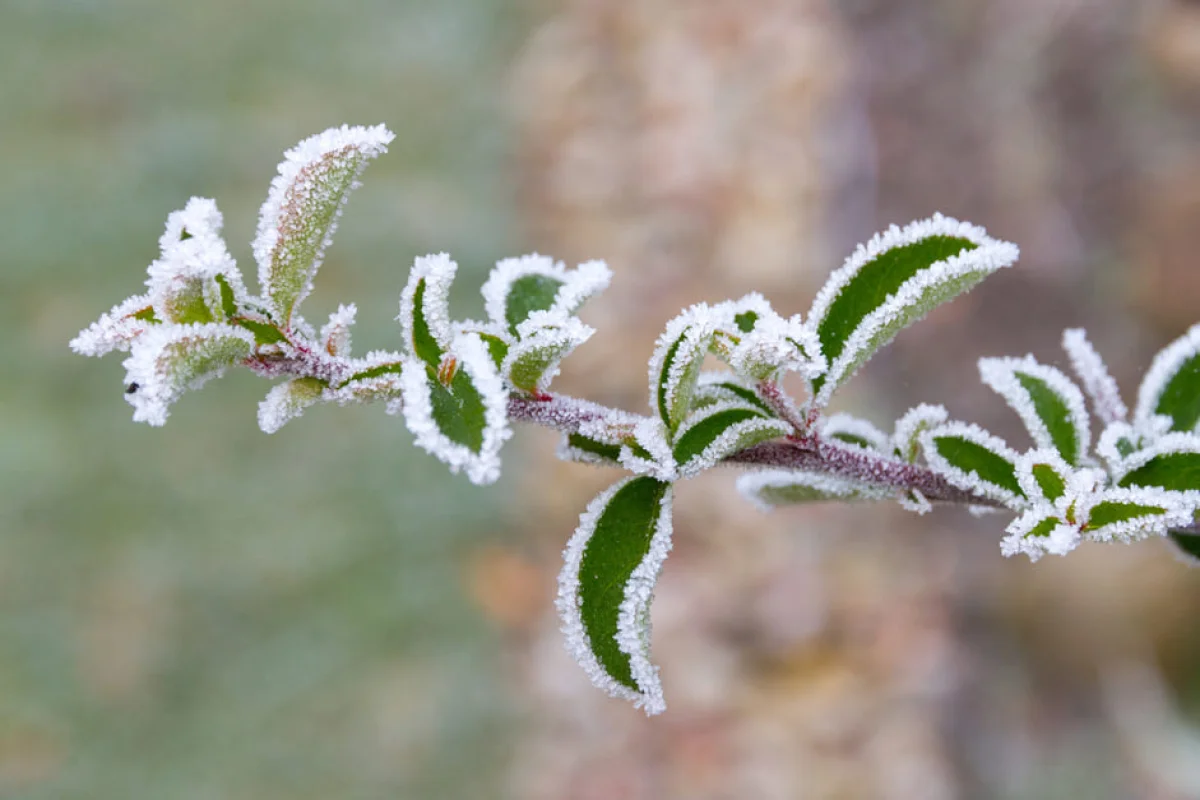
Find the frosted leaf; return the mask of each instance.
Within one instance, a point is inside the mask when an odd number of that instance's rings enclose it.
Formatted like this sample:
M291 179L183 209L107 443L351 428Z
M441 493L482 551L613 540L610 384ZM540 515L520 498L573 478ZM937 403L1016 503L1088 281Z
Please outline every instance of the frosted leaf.
M198 388L213 377L219 377L228 367L250 355L254 346L253 335L231 325L211 324L165 324L152 326L134 341L129 357L123 362L126 372L126 399L135 409L133 420L156 426L163 426L168 416L170 407L185 391Z
M352 303L348 305L340 304L337 310L331 314L328 321L322 328L320 332L320 340L321 346L330 356L348 356L351 348L351 328L355 322L357 311L356 305Z
M563 433L556 454L560 460L604 466L620 466L621 450L623 445L630 444L637 425L645 418L623 412L606 414L604 418L585 422L574 433Z
M492 323L515 335L517 327L534 311L553 311L572 316L586 300L607 288L612 274L602 260L585 262L569 272L563 264L545 256L532 254L498 261L482 289L487 315Z
M275 433L286 423L300 416L308 408L321 400L325 385L321 380L305 377L291 380L273 387L258 407L258 421L260 429L267 434Z
M764 416L756 406L738 402L726 402L707 406L692 413L674 436L673 461L679 465L679 477L690 478L714 466L726 457L761 442L786 436L791 430L791 426L781 420Z
M447 368L435 369L414 356L404 357L400 379L405 420L418 445L448 465L452 472L466 471L468 478L475 484L490 484L500 476L500 448L511 435L507 414L508 395L483 342L474 334L459 334L451 345L455 366L450 377Z
M844 413L837 413L823 418L820 424L820 435L826 440L830 439L860 449L891 455L892 451L891 438L867 420Z
M1028 430L1038 448L1055 448L1068 463L1078 465L1086 456L1090 447L1090 423L1082 393L1074 383L1057 369L1040 364L1030 355L1023 358L984 358L979 360L979 369L982 381L1000 395L1016 412Z
M1156 415L1146 419L1131 423L1120 421L1109 424L1102 433L1097 443L1095 450L1107 463L1111 472L1117 476L1124 474L1126 459L1134 453L1149 447L1168 434L1173 423L1170 417Z
M457 265L445 252L416 258L407 283L401 295L399 320L401 325L402 335L408 351L436 369L440 363L444 352L449 349L454 332L449 315L449 291L457 270Z
M753 406L765 415L775 416L774 410L759 397L753 383L728 372L701 372L692 396L692 407L695 411L702 407L722 402L738 403Z
M1015 519L1006 529L1007 536L1001 541L1001 552L1006 558L1024 553L1035 563L1045 554L1065 555L1076 547L1082 539L1078 529L1060 519L1056 510L1050 506L1041 505L1027 511Z
M293 312L313 289L313 281L336 229L338 219L351 191L359 185L358 178L371 159L385 152L394 135L382 125L368 127L344 125L307 138L286 152L260 211L257 232L253 245L260 285L279 322L290 330Z
M558 577L558 593L555 604L560 616L567 649L595 686L611 696L631 701L651 716L666 710L657 668L650 661L650 603L659 572L671 548L671 515L672 493L670 485L640 476L621 480L594 498L580 517L579 524L564 550L564 565Z
M759 292L751 292L736 300L725 301L715 306L714 310L726 320L722 327L737 336L751 332L760 318L769 315L776 315L768 301Z
M1184 493L1190 501L1200 502L1200 436L1184 433L1169 433L1156 440L1153 444L1132 454L1120 464L1120 472L1113 475L1120 487L1145 487L1158 488Z
M1018 456L1003 440L985 431L977 425L959 422L950 422L920 433L919 438L926 460L930 467L958 488L995 500L1015 509L1028 506L1017 478L1015 465Z
M757 380L774 380L783 372L795 372L808 381L825 372L826 362L821 354L820 343L814 330L802 323L800 315L795 315L786 320L768 309L757 316L754 327L751 331L742 335L739 343L731 349L728 362L737 374Z
M921 404L908 410L895 424L892 439L892 449L897 456L908 463L915 463L921 453L920 436L924 431L935 427L947 421L949 417L947 410L942 405Z
M1117 385L1100 356L1087 338L1086 331L1082 329L1068 329L1064 331L1062 345L1072 363L1072 368L1092 402L1096 416L1106 424L1126 420L1128 411L1122 399Z
M922 492L914 489L907 492L903 492L897 496L897 503L904 509L918 514L922 516L932 511L932 505Z
M164 233L160 238L161 256L149 265L147 284L149 297L157 318L163 321L187 324L225 321L236 314L246 295L241 275L221 236L222 217L211 199L192 197L184 209L170 213Z
M153 317L153 310L148 295L132 296L118 304L70 341L69 346L76 353L87 356L101 356L115 350L127 351L138 337L157 322Z
M1019 457L1016 463L1016 473L1019 484L1027 497L1033 502L1038 503L1053 504L1067 494L1074 472L1057 451L1052 448L1030 450Z
M1080 499L1076 507L1077 519L1082 523L1085 536L1090 540L1105 542L1117 541L1128 542L1166 534L1169 528L1186 525L1192 521L1196 503L1184 493L1152 488L1109 488Z
M674 431L689 411L692 393L699 377L701 367L723 315L721 311L702 303L693 306L669 321L663 334L659 337L649 363L649 380L651 404L670 431Z
M1159 415L1172 419L1171 430L1186 432L1200 432L1200 323L1157 354L1139 387L1138 400L1134 415L1135 422L1142 422Z
M537 311L531 314L517 329L518 341L509 346L500 371L512 386L525 392L537 394L545 392L553 378L558 375L562 360L591 337L595 330L575 318L552 312Z
M746 473L738 477L736 486L739 492L761 510L768 511L777 506L801 503L835 500L844 501L885 499L894 493L891 489L855 481L824 473L813 473L791 470L773 469Z
M925 316L933 307L964 292L995 271L1013 265L1020 253L1015 245L989 238L984 229L937 214L901 228L893 226L856 250L839 270L834 272L817 295L807 322L817 332L824 357L829 361L828 372L812 380L815 406L824 407L838 387L845 383L872 354L890 341L901 329Z
M647 475L662 481L674 481L679 475L666 429L661 420L653 417L641 417L634 427L631 438L623 443L619 455L621 465L638 475Z
M375 402L396 403L396 408L389 408L389 413L397 413L402 405L401 398L403 387L401 379L403 356L396 352L377 350L369 353L363 358L343 361L343 373L350 376L337 385L325 388L322 394L322 400L342 406Z

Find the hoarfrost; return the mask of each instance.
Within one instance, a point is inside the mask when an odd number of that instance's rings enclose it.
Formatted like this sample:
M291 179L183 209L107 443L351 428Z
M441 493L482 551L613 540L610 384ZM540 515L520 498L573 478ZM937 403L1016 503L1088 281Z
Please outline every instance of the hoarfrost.
M69 346L75 353L86 356L102 356L115 350L128 351L136 339L155 323L137 318L133 315L151 310L151 303L148 295L139 295L128 298L115 306L70 341Z
M746 473L738 477L736 487L744 497L764 512L773 510L776 506L787 503L828 499L857 500L876 500L885 498L892 494L892 489L863 483L829 474L780 469L770 469ZM790 501L783 496L787 489L800 488L800 498ZM773 493L778 502L773 502L770 498Z
M1072 368L1091 400L1097 417L1106 424L1126 420L1128 411L1120 395L1119 387L1109 372L1101 357L1089 341L1085 329L1078 328L1064 330L1062 345L1072 363Z
M321 328L320 335L321 346L330 356L348 356L351 348L351 328L356 321L357 308L355 304L340 304L337 310L331 314L327 323Z
M1089 450L1091 437L1089 417L1081 391L1068 377L1055 368L1040 364L1029 354L1022 358L981 358L978 365L982 381L1000 395L1017 413L1039 448L1055 448L1056 444L1045 420L1039 415L1031 394L1020 381L1016 375L1024 374L1043 382L1067 408L1074 436L1075 452L1073 461L1077 462L1085 458Z
M298 417L308 408L321 400L323 387L320 382L310 378L297 378L272 387L258 408L258 423L261 430L268 434L273 434L289 421Z
M944 424L950 415L944 406L929 404L919 404L906 412L895 424L892 439L893 452L908 463L915 463L921 451L919 437L923 431Z
M457 265L445 252L415 258L407 283L401 295L399 319L403 337L409 353L415 354L414 327L415 301L418 286L424 281L423 299L421 313L432 337L443 352L449 349L454 332L448 309L450 287L456 275Z
M1192 327L1181 337L1170 344L1156 355L1139 388L1137 405L1134 414L1135 423L1146 421L1156 415L1164 391L1171 380L1186 362L1200 355L1200 323Z
M823 418L820 425L821 436L825 439L836 439L838 444L856 448L869 450L888 455L893 453L891 437L867 420L845 413L836 413ZM844 440L839 434L848 436L865 441L868 445L864 447L857 442Z
M974 424L952 421L924 431L918 437L927 462L932 469L942 475L953 485L960 489L998 501L1010 507L1021 508L1026 505L1024 500L1005 487L983 479L974 471L968 472L949 462L937 449L935 438L960 438L985 449L1014 465L1019 456L1004 441Z
M758 442L786 436L791 430L791 426L784 421L764 416L759 408L740 400L719 402L698 410L689 416L674 437L676 444L692 430L716 415L735 409L752 411L754 416L735 422L727 427L697 454L679 466L678 472L680 479L693 477L711 468L728 456Z

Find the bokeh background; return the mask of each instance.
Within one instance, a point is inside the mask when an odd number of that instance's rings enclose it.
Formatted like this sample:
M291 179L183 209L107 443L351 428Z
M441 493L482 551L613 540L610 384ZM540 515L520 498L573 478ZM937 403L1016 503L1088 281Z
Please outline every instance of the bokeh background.
M456 314L479 316L478 286L495 258L535 250L573 261L604 257L617 274L612 290L584 314L600 332L568 365L561 388L633 409L644 408L645 359L662 324L684 304L761 290L784 312L799 311L852 245L881 227L943 210L1022 244L1022 262L901 336L845 393L841 405L886 426L913 402L939 402L1024 446L1017 420L976 381L975 357L1028 352L1058 364L1061 328L1086 324L1129 398L1152 353L1200 317L1200 3L1183 0L537 0L153 3L148 0L1 0L0 5L0 636L0 797L73 800L343 798L1200 798L1200 572L1178 565L1160 542L1084 550L1035 565L999 557L1000 519L975 520L952 508L918 519L891 507L819 507L760 515L736 498L726 473L682 487L675 544L654 607L655 643L671 709L653 721L595 692L561 649L551 603L560 550L586 500L615 475L552 461L553 435L523 429L507 449L505 478L488 490L471 487L413 448L404 426L378 408L317 409L271 438L257 431L253 408L268 386L239 373L181 401L164 430L130 424L118 360L83 361L65 348L73 333L140 286L166 215L196 193L219 200L231 248L248 275L255 214L282 149L338 122L388 123L398 138L352 200L305 315L317 321L341 300L359 303L358 347L394 347L396 299L414 255L448 249L462 264Z

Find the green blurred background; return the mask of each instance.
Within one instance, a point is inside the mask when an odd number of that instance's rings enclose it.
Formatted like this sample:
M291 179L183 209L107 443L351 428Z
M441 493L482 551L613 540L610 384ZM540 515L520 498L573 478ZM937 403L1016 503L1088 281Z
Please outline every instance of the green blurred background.
M889 509L811 509L761 518L729 498L730 477L682 489L676 546L654 615L671 712L652 722L592 691L560 649L551 604L558 553L589 494L612 478L550 461L553 437L518 432L499 485L479 490L416 450L402 424L378 408L318 408L269 438L254 423L266 383L238 372L179 402L163 430L129 423L118 358L84 361L65 347L76 332L140 286L167 214L195 194L218 200L231 250L249 277L255 215L283 149L333 124L385 122L398 136L352 199L304 314L317 323L341 301L359 304L355 348L395 347L397 298L414 255L447 250L461 263L456 315L480 316L477 288L494 259L536 249L569 259L608 258L615 287L590 313L600 332L563 375L565 388L638 410L644 402L644 360L662 323L683 304L763 290L786 311L802 309L848 248L882 226L945 210L1022 244L1022 264L898 339L845 394L846 405L885 425L912 402L936 401L1021 443L1017 421L975 381L974 357L1030 351L1055 362L1061 327L1087 323L1129 398L1150 355L1200 317L1200 7L1185 0L716 0L415 2L0 0L0 424L0 797L58 800L345 798L1123 798L1200 798L1200 636L1194 624L1200 579L1153 545L1092 549L1032 566L998 557L999 523L946 511L920 520Z

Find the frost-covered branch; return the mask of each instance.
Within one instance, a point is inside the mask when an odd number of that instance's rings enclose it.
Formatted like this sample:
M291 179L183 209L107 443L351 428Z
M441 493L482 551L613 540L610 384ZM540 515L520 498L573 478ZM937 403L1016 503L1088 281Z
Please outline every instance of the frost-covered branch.
M1017 246L992 238L980 227L939 215L875 235L834 271L806 314L781 314L761 295L689 307L666 323L648 363L647 413L637 414L550 391L561 363L595 332L577 314L613 277L605 263L591 260L572 268L539 254L499 260L482 288L485 320L456 320L448 304L458 265L445 252L417 257L401 291L395 348L352 355L353 304L341 305L318 331L301 316L341 212L369 161L384 153L393 136L386 128L341 126L305 140L286 153L261 210L253 248L260 294L251 294L221 234L223 221L214 201L197 197L169 216L143 292L119 303L70 342L82 356L127 350L123 388L137 421L161 426L180 396L239 365L276 382L258 407L259 427L272 434L316 404L380 403L402 417L416 444L477 485L496 481L514 420L560 431L559 457L565 461L620 467L630 473L589 503L565 549L557 605L569 649L597 687L655 715L666 708L657 668L650 659L650 607L656 580L671 548L674 483L719 466L744 467L737 487L761 509L818 501L891 501L922 515L938 503L1011 513L999 550L1005 555L1064 555L1085 542L1107 543L1166 537L1184 558L1200 559L1200 324L1159 352L1140 384L1132 412L1083 330L1068 330L1062 341L1077 380L1028 356L981 358L980 377L1021 418L1033 446L1022 450L934 404L919 404L883 429L870 420L827 411L838 390L899 331L1018 259ZM804 383L801 405L781 389L789 373ZM712 356L724 366L705 370Z

